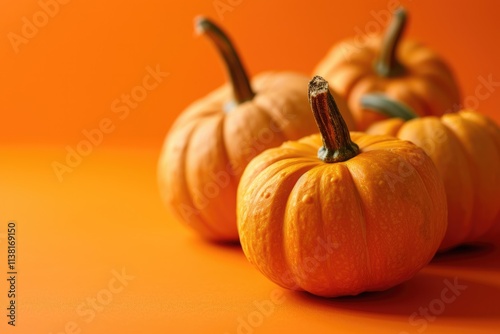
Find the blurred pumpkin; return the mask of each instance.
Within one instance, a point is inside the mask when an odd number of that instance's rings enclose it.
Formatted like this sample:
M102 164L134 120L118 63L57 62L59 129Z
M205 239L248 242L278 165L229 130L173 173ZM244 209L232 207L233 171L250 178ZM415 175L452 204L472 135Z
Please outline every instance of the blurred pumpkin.
M383 36L370 34L361 42L356 38L339 43L330 50L327 55L317 66L313 74L325 77L331 84L334 90L347 100L357 124L358 130L364 130L373 122L386 118L382 115L363 109L359 101L361 96L369 92L384 92L393 99L401 101L409 106L419 115L441 115L446 111L453 111L458 108L460 97L459 89L450 69L435 52L416 42L407 40L400 42L406 23L406 12L402 7L395 11L391 22Z
M231 83L225 85L189 106L178 118L172 127L165 141L158 168L159 182L162 198L178 217L206 238L218 241L238 241L236 221L236 193L239 180L244 168L251 159L263 150L280 145L283 141L299 138L317 131L314 120L310 115L307 93L308 78L303 75L291 72L273 73L265 73L255 77L250 84L243 66L231 42L224 32L212 22L205 18L200 18L195 22L197 31L204 34L214 43L225 62Z
M448 211L448 229L440 249L445 250L464 243L475 241L491 231L499 222L500 206L500 129L496 124L485 116L475 112L466 110L456 113L445 114L441 117L430 116L419 118L413 113L409 107L380 94L367 94L361 100L364 108L384 113L392 117L402 116L409 121L398 118L393 118L373 124L366 132L370 134L380 134L391 135L414 143L425 150L436 166L443 180L447 195Z
M324 79L316 76L310 83L309 91L310 105L321 133L285 143L279 147L267 150L252 160L245 170L239 185L237 209L240 240L245 255L263 274L282 287L295 290L304 290L317 295L328 297L359 294L364 291L384 290L409 279L431 260L442 240L446 229L446 198L441 180L430 158L414 144L387 136L374 136L356 132L349 133Z

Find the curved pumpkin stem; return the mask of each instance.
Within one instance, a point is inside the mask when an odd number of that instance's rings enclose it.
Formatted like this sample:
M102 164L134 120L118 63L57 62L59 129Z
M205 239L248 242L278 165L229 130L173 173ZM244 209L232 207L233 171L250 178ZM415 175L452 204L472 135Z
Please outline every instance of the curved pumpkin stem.
M363 109L370 110L380 113L392 118L400 118L406 121L412 119L419 117L411 108L404 104L398 101L388 98L385 94L379 93L373 93L369 94L366 94L361 97L360 102Z
M351 139L348 128L341 114L329 89L328 82L323 78L319 76L315 76L309 83L309 87L308 94L310 105L323 140L323 145L318 152L318 157L323 161L328 163L341 162L351 159L359 153L359 148Z
M235 99L238 104L252 99L255 95L251 88L249 80L243 65L232 43L229 38L220 27L205 17L198 17L195 21L195 28L198 34L204 34L213 42L223 59L232 85Z
M406 25L407 15L405 8L400 7L395 11L392 19L385 33L382 43L379 56L375 63L375 70L380 76L387 77L392 77L400 75L404 73L404 68L398 61L396 55L397 48Z

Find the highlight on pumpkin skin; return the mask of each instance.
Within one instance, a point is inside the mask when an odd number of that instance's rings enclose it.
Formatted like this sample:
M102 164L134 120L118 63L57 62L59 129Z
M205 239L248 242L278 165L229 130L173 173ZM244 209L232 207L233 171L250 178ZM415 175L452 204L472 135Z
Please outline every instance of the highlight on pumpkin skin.
M328 82L320 76L315 76L309 83L308 96L311 108L323 140L323 145L318 152L318 156L322 161L330 163L345 161L354 157L359 153L359 148L351 139L348 128L329 89Z
M232 85L235 100L238 104L252 99L255 94L252 89L244 67L233 44L227 34L218 26L213 22L207 18L199 16L195 20L195 29L198 35L204 34L210 39L224 60L228 75Z

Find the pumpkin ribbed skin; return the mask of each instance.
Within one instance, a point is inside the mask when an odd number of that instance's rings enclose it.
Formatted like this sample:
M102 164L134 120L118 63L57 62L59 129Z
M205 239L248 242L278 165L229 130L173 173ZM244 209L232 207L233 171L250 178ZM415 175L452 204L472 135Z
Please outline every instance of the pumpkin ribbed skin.
M469 111L464 111L457 113L447 114L441 117L428 117L418 118L405 122L400 119L389 119L375 124L366 131L372 134L386 134L395 136L401 139L408 140L423 148L433 161L437 168L443 181L446 190L448 206L448 229L440 249L445 250L464 243L475 241L497 227L500 210L500 129L488 118L475 112Z
M282 73L264 73L254 78L251 85L256 94L252 99L235 106L230 112L225 112L225 105L233 99L231 85L225 85L187 108L172 127L166 139L159 164L158 171L161 193L164 200L178 216L182 220L206 238L219 241L238 241L236 221L236 189L243 170L251 159L266 149L278 146L285 141L297 139L318 131L310 111L307 96L308 77L290 72ZM345 113L344 117L349 120L350 114ZM346 110L345 102L338 97Z
M252 160L245 170L238 189L238 226L242 248L249 261L271 280L283 287L295 290L303 290L322 296L356 295L364 291L384 290L409 279L431 260L443 238L446 228L446 199L442 183L432 161L414 144L385 136L373 136L352 132L350 137L359 147L360 153L347 161L327 164L318 158L318 148L322 146L321 135L313 135L294 142L286 142L281 147L267 150Z

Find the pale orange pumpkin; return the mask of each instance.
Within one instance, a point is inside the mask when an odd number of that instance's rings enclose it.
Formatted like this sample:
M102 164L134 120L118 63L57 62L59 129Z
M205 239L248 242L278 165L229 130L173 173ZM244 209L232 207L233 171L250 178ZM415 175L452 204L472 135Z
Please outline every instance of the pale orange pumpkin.
M256 76L250 84L242 64L233 46L223 31L210 21L201 17L195 24L199 32L206 34L215 45L224 59L227 66L231 84L227 84L189 106L178 118L170 130L165 142L159 163L158 171L161 194L166 203L179 218L206 238L218 241L238 241L236 221L236 192L238 183L244 168L253 157L268 148L278 146L284 141L299 138L317 131L314 120L311 116L307 96L308 77L293 72L267 73ZM344 117L350 118L347 108Z
M446 198L442 182L430 158L414 144L386 136L374 136L356 132L349 133L332 96L328 90L328 83L320 77L315 77L310 84L310 104L321 134L312 135L299 140L286 142L282 146L265 151L252 160L245 170L238 188L238 226L242 248L249 261L271 280L283 287L295 290L304 290L320 296L356 295L364 291L383 290L409 279L432 259L446 231Z
M312 74L324 76L330 83L334 90L347 100L357 124L358 130L363 130L373 123L386 117L362 108L359 101L361 96L370 92L383 92L393 99L403 102L410 107L419 115L441 115L446 111L454 111L460 106L460 95L458 86L450 69L440 57L433 51L414 41L400 41L406 22L406 11L401 8L394 12L393 19L384 35L367 35L362 43L356 38L342 42L334 46L317 66Z
M367 95L362 98L362 103L364 108L388 114L392 117L404 116L408 121L398 118L394 118L373 124L366 132L370 134L382 134L395 136L401 139L408 140L423 148L433 161L437 168L444 183L447 195L448 211L448 230L439 249L443 251L461 244L475 241L491 231L499 224L500 204L500 129L495 123L479 113L465 110L460 112L447 114L440 117L431 116L412 119L410 108L382 95Z

